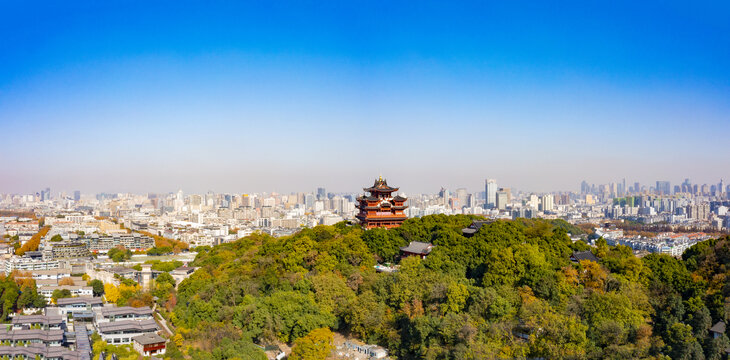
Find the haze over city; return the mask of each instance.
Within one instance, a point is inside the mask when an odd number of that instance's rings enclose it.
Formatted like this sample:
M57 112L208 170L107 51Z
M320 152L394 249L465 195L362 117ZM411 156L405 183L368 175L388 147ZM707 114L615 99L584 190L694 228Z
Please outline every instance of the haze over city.
M528 191L577 190L582 179L595 184L625 179L650 184L663 179L678 185L687 176L697 183L717 183L720 178L730 179L727 136L730 132L730 43L727 5L642 4L619 2L604 6L574 2L557 6L511 2L507 4L463 4L367 2L359 3L236 4L217 2L185 6L173 2L152 4L60 3L37 8L7 4L0 6L0 132L2 136L0 191L30 193L50 185L55 190L94 192L217 192L310 191L320 185L332 191L356 191L381 173L408 193L435 192L442 186L483 190L485 177L498 178L501 184Z
M452 1L83 1L0 3L0 360L364 360L571 359L730 360L730 136L730 2Z

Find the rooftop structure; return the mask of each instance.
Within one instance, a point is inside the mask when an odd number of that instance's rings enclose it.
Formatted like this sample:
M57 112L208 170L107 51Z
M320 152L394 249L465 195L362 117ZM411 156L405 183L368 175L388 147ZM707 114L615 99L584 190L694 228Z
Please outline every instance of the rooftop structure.
M0 357L34 359L37 355L42 359L73 360L80 360L89 359L88 353L85 357L82 351L74 351L58 346L48 346L41 344L33 344L26 346L0 346Z
M107 306L99 309L98 312L103 319L98 320L101 321L114 321L120 319L152 319L152 310L148 307L139 307L139 308L127 306L120 307L112 306Z
M9 342L12 344L17 344L20 342L34 344L36 343L54 346L59 346L63 344L64 340L64 331L60 329L45 330L39 329L20 329L14 330L0 331L0 342Z
M585 251L577 251L572 253L571 258L570 256L571 261L578 262L585 260L594 262L598 262L598 258L589 250Z
M13 317L11 322L14 329L28 328L28 329L34 325L40 325L44 329L61 329L63 324L63 320L61 316L55 315L18 315Z
M462 229L462 234L467 237L473 236L476 233L481 229L481 227L494 221L495 220L475 220L466 228Z
M428 254L433 250L434 244L415 241L411 241L408 246L400 248L403 257L413 256L417 256L423 259L425 259Z

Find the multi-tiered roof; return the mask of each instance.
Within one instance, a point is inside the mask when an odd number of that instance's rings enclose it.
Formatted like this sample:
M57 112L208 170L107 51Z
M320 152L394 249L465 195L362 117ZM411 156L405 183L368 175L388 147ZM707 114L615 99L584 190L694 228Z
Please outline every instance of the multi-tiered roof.
M389 186L383 178L379 177L371 187L362 189L370 194L358 197L358 202L357 206L361 212L356 216L360 221L361 225L367 229L378 227L389 228L398 227L407 217L403 212L407 207L405 204L406 198L398 195L392 196L393 193L399 190L399 188Z

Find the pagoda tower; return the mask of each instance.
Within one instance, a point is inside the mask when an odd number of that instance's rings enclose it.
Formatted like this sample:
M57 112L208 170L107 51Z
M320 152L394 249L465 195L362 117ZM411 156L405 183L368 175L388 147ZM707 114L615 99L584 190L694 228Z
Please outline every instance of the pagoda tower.
M407 218L403 211L408 207L404 205L407 198L396 195L395 197L391 194L399 190L399 188L390 187L381 175L374 183L372 187L362 189L370 194L357 197L358 202L357 207L360 211L357 217L364 228L369 229L378 227L387 228L392 228L399 227Z

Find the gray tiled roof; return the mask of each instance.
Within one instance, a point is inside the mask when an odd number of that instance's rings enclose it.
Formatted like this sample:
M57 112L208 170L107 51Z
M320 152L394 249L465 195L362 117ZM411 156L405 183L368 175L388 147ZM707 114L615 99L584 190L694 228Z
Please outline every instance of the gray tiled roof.
M399 248L401 251L410 253L426 255L430 253L432 249L433 245L429 243L420 242L416 241L411 241L408 246Z
M166 339L154 333L147 333L149 334L145 334L137 336L132 338L132 340L137 342L142 345L146 345L155 344L163 342L166 342Z
M148 307L137 307L123 306L121 307L105 307L101 309L101 313L103 317L109 317L116 316L133 314L138 315L152 315L152 309Z
M589 250L585 250L587 251L581 251L573 252L572 257L576 259L576 261L589 260L589 261L598 262L598 258Z
M27 330L20 330L0 331L0 341L16 341L39 340L46 342L56 341L60 343L63 339L64 331L59 329L53 330L29 329Z
M60 358L64 360L81 360L82 358L79 352L69 350L69 349L58 346L47 346L40 344L33 344L26 346L0 346L0 356L8 356L13 357L20 356L24 356L31 359L38 355L44 358Z
M12 325L29 324L33 324L40 323L46 325L51 325L60 324L63 322L61 316L57 316L51 315L47 316L43 315L18 315L12 318Z
M718 321L717 323L710 328L710 332L719 333L723 334L726 330L726 326L725 322L721 321Z
M156 322L152 319L137 321L139 320L126 320L110 322L100 323L97 326L100 333L106 333L118 331L138 331L140 332L157 331L158 329Z
M93 298L85 297L76 297L72 298L59 298L56 302L58 306L73 305L77 304L94 305L98 305L102 304L102 299L99 297L91 297Z

